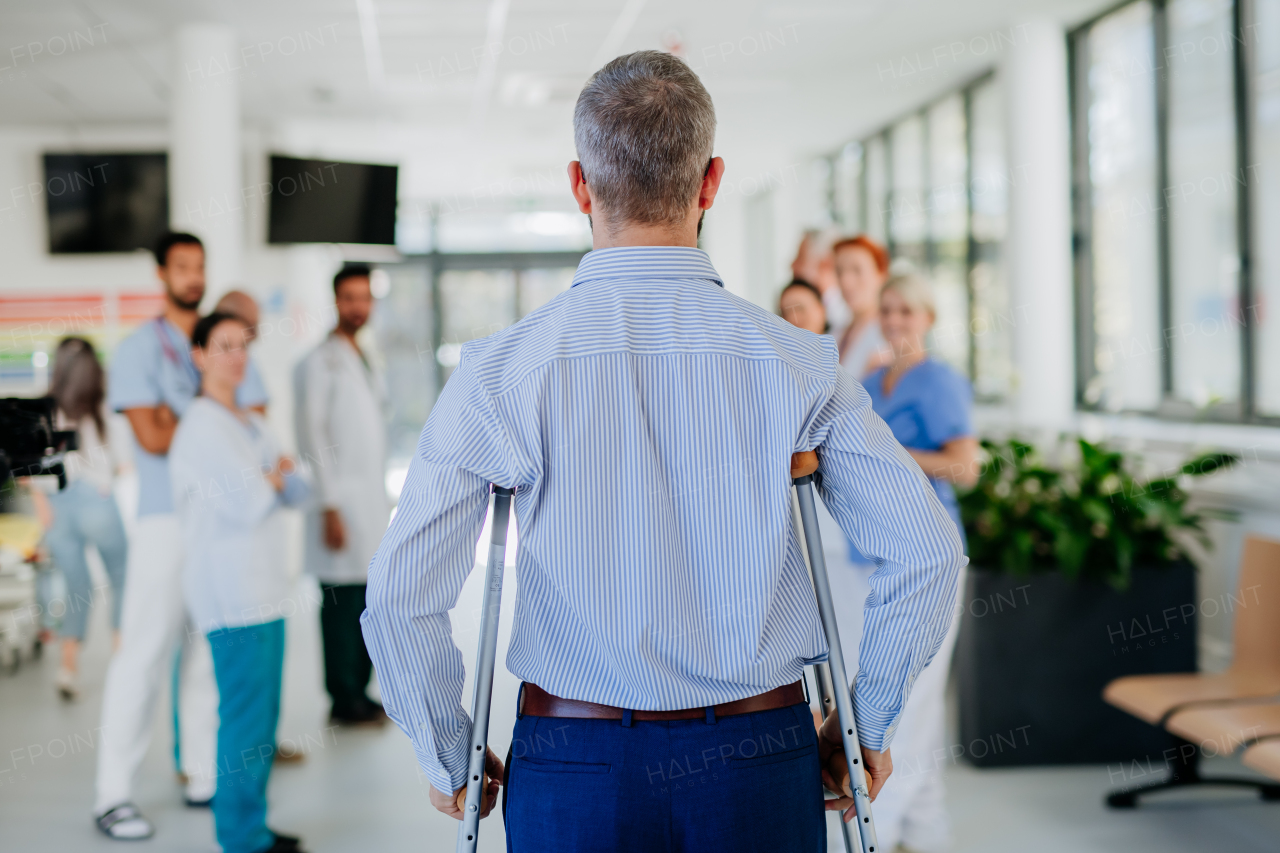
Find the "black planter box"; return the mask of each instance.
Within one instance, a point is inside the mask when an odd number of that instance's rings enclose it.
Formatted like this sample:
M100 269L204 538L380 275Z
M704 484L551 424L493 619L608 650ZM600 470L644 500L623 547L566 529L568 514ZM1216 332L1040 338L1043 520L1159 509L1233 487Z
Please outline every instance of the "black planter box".
M1163 751L1177 744L1172 735L1106 704L1100 696L1105 685L1114 678L1132 674L1194 672L1197 668L1195 569L1190 563L1181 563L1170 567L1135 569L1132 585L1121 593L1098 581L1075 582L1053 573L1026 576L986 572L971 567L968 573L956 651L962 753L977 766L1104 763L1149 759L1161 762Z

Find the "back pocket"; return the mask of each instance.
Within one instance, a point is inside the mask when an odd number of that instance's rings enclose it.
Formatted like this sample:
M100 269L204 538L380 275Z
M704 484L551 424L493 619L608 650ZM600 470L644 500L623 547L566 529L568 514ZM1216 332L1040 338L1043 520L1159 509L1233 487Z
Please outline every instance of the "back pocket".
M611 772L611 764L573 762L551 761L543 759L538 759L521 757L516 759L520 769L544 773L561 774L606 774Z
M799 760L804 758L808 758L816 754L815 748L809 745L795 749L762 754L752 757L740 757L730 759L730 766L742 768L767 765Z

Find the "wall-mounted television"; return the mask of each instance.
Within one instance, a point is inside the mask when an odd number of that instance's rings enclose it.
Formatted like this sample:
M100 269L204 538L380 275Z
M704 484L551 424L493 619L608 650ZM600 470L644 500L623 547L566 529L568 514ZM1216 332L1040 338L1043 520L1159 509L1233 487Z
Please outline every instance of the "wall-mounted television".
M395 244L395 230L398 167L394 166L302 159L273 155L270 159L271 185L268 241L273 244L290 243L340 243Z
M44 194L46 199L49 251L54 254L75 253L125 252L152 248L169 226L167 155L163 153L124 153L80 154L46 153L44 157Z

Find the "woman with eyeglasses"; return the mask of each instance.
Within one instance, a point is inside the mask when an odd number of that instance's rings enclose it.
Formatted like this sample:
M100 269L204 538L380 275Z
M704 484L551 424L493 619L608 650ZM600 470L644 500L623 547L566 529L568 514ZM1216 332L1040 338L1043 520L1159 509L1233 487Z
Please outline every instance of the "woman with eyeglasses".
M236 392L247 368L248 325L238 317L215 312L197 322L191 338L191 355L201 377L200 395L187 407L168 453L174 501L181 528L185 557L182 588L195 628L208 636L219 695L217 747L218 788L212 804L217 841L225 853L289 853L300 850L299 840L268 829L266 791L275 751L275 734L279 717L285 634L284 616L296 609L288 566L284 507L302 505L310 491L289 458L282 456L261 415L238 404Z

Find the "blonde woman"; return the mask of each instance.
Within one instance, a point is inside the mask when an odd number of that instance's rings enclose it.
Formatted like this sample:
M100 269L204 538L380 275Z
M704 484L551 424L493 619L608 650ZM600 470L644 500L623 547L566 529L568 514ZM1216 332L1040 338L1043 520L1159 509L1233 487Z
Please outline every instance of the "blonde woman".
M927 476L944 506L963 535L953 484L969 485L977 478L974 464L978 444L971 426L972 389L968 380L952 367L930 356L926 338L937 317L931 288L925 279L914 273L893 275L881 289L879 309L880 331L891 354L889 363L871 373L863 380L875 410Z

